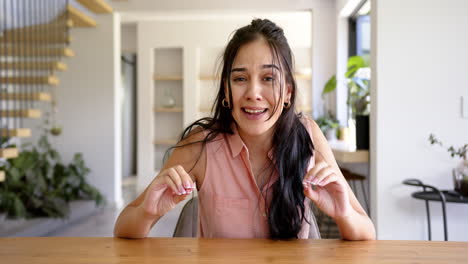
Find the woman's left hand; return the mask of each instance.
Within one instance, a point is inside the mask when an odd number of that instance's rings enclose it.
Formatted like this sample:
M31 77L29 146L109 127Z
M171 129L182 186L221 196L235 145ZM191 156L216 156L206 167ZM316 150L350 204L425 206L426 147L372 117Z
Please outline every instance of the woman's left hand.
M308 171L303 180L304 194L315 203L318 208L326 214L335 220L349 216L353 209L350 203L348 185L344 178L332 167L325 162L321 161Z

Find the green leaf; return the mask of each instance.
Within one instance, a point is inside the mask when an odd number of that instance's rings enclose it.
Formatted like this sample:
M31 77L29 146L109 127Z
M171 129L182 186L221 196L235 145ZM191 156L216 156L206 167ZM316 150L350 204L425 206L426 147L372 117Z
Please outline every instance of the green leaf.
M8 175L7 179L13 183L19 182L21 179L23 175L18 168L14 167L7 171Z
M369 67L368 59L362 56L352 56L348 58L347 71L345 74L346 78L353 78L355 73L361 68L365 67Z
M323 98L325 94L329 93L335 90L337 86L336 75L333 75L327 82L322 92L322 98Z
M8 212L11 216L15 218L24 217L26 216L26 210L24 205L22 201L16 196L14 200L13 205L10 209L12 210Z

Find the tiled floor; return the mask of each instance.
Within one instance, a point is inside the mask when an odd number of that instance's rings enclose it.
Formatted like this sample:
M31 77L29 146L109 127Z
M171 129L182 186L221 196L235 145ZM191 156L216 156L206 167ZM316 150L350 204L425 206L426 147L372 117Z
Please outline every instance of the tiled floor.
M51 234L51 236L76 237L109 237L113 236L113 230L115 222L120 212L123 208L118 209L114 208L104 208L95 214L85 219L66 228L57 231ZM160 219L149 233L148 237L172 237L173 231L177 222L181 209L184 203L182 202L173 210ZM124 202L126 204L136 198L135 185L133 184L127 184L123 189Z

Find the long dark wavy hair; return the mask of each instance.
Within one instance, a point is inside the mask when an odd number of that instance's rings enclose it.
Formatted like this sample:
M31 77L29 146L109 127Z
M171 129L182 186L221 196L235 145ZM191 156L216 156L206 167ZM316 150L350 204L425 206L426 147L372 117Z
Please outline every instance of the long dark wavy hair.
M232 104L228 107L223 107L222 100L228 97L229 102L233 102L231 90L230 75L233 62L240 48L244 45L261 38L267 42L271 50L273 60L279 63L281 75L285 77L286 83L291 86L291 92L290 107L284 108L279 118L275 124L272 142L273 150L273 167L279 175L279 179L271 186L271 199L268 211L268 220L271 239L284 239L297 238L303 222L305 218L305 210L302 180L307 170L308 164L313 154L314 146L306 129L300 120L301 114L295 113L296 83L293 74L293 56L286 38L282 29L272 22L266 19L254 19L250 24L236 30L224 51L220 65L221 69L221 75L218 92L212 110L214 116L200 119L188 126L181 135L181 141L196 131L203 130L207 132L206 137L201 141L176 146L172 148L202 143L202 151L208 142L212 141L220 134L234 134L231 126L234 121L231 112ZM283 101L283 87L280 86L280 97L277 102ZM273 111L278 111L279 103L277 103ZM225 84L229 86L225 90ZM228 94L224 94L227 89ZM196 162L200 160L200 155Z

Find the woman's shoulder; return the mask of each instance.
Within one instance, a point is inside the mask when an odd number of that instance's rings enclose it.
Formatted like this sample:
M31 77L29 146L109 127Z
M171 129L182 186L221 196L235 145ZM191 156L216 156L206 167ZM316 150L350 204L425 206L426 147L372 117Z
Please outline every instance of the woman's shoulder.
M299 114L301 115L298 115L299 119L306 129L312 138L312 136L316 133L313 131L317 131L317 129L320 129L315 121L311 118L303 114Z

